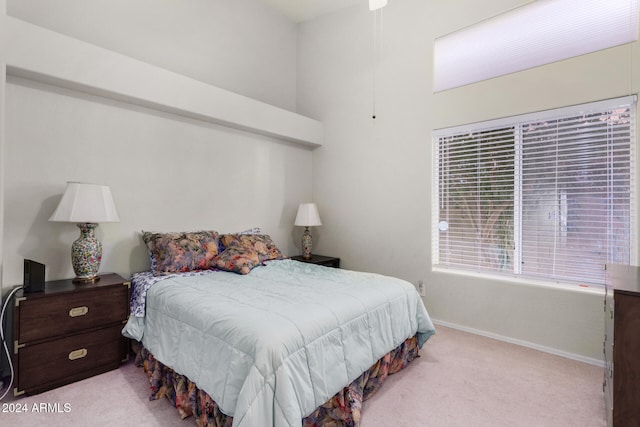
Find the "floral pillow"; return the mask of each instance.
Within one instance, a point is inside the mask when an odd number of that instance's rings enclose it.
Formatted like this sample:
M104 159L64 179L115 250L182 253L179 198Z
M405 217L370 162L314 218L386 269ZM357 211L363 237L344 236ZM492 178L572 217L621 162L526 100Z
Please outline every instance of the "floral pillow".
M258 253L251 249L238 245L234 245L226 248L218 257L216 261L216 267L222 270L234 272L241 274L248 274L250 271L261 263Z
M259 265L264 261L269 260L286 258L268 235L256 234L224 234L220 239L221 244L227 249L220 253L216 266L221 269L236 272L242 274L247 274L254 268Z
M261 228L259 227L254 227L242 231L228 234L240 234L242 235L247 234L262 234ZM222 253L226 248L224 244L222 242L222 238L221 240L220 238L218 247L219 249L219 253Z
M238 245L257 252L261 262L268 260L281 259L286 258L277 247L269 235L261 234L224 234L220 239L223 245L227 248Z
M218 252L219 234L215 231L180 232L164 233L148 232L142 231L142 237L150 253L152 267L152 271L157 275L215 268L215 263Z

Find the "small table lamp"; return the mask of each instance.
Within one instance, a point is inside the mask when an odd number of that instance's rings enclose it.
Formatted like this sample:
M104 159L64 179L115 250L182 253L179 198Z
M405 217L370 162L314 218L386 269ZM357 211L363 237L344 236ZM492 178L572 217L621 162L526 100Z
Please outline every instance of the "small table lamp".
M312 258L311 252L312 248L312 238L309 229L310 226L318 226L322 225L318 212L317 207L315 203L303 203L299 205L294 225L299 226L304 226L305 230L302 237L302 244L303 258L308 259Z
M80 229L81 235L73 244L71 250L73 268L76 275L74 283L94 282L99 280L98 272L102 255L102 243L95 237L94 230L100 222L118 222L119 218L109 186L74 182L67 182L67 187L55 211L48 221L61 222L74 222Z

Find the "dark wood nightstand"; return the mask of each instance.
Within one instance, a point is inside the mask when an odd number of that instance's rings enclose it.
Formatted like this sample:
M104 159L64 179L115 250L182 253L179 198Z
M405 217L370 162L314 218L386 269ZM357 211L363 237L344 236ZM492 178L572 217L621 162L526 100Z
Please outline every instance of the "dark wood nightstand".
M291 257L291 259L298 261L320 265L337 268L341 267L340 266L340 258L312 254L312 259L306 259L301 255Z
M605 363L605 372L603 385L607 422L607 426L640 426L640 408L637 404L640 400L640 367L638 363L638 351L640 347L640 337L638 333L640 329L640 268L635 266L606 264L605 299L604 307L605 315L604 355Z
M117 368L123 360L128 359L128 340L120 333L128 318L129 308L130 282L116 274L104 274L96 283L74 284L71 279L45 282L45 291L32 293L17 292L15 300L14 335L14 361L16 372L14 395L35 394L102 373Z

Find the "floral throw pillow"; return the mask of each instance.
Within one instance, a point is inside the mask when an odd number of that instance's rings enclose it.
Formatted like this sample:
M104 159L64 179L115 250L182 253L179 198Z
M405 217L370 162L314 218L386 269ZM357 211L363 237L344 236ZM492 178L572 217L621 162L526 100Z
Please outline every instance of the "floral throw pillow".
M216 261L216 267L222 270L234 272L241 274L248 274L250 271L261 263L258 253L251 249L238 245L234 245L226 248L218 257Z
M142 237L149 251L152 262L152 271L157 275L215 268L215 263L218 252L218 243L219 237L216 231L177 232L167 233L143 232Z
M258 254L260 262L268 260L281 259L286 258L277 247L269 235L261 234L226 234L221 236L221 243L227 248L235 246L240 246L244 248L253 250Z
M231 233L227 233L230 234L236 234L240 235L249 234L262 234L261 228L259 227L254 227L239 232ZM219 253L222 253L226 248L224 244L222 243L222 239L219 239L219 246L218 244Z

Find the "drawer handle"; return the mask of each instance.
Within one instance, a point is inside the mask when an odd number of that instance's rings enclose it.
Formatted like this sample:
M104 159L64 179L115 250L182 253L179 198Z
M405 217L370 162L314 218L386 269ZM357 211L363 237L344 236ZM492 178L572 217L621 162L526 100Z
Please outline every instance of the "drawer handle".
M69 353L68 357L71 361L83 358L88 355L87 354L87 349L83 348L81 349L75 350Z
M82 306L80 307L76 307L69 310L69 316L72 317L77 317L86 315L90 309L86 306Z

